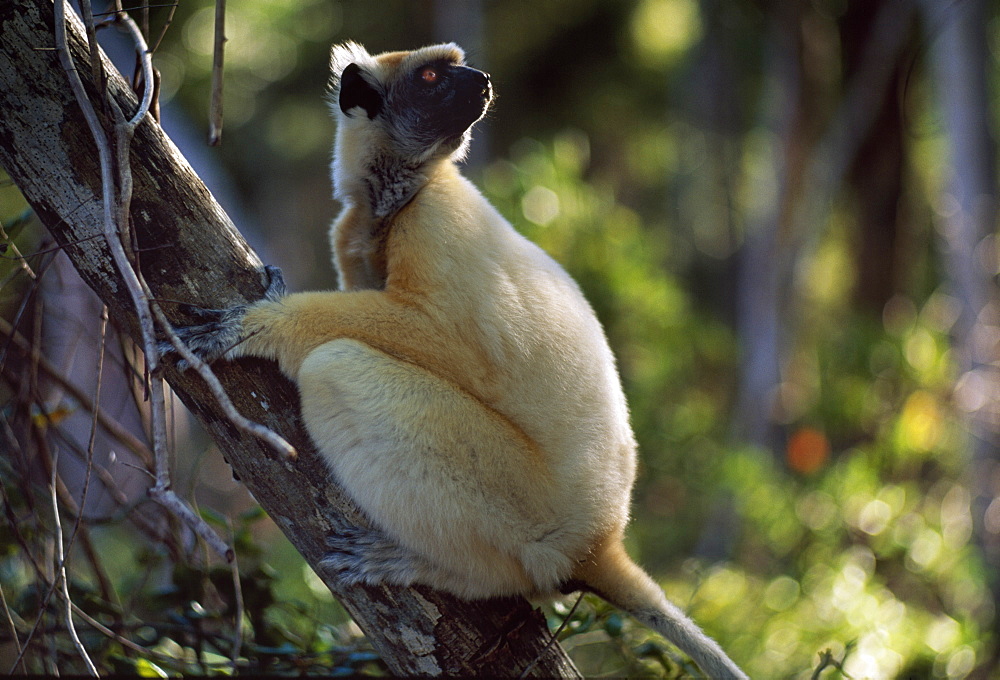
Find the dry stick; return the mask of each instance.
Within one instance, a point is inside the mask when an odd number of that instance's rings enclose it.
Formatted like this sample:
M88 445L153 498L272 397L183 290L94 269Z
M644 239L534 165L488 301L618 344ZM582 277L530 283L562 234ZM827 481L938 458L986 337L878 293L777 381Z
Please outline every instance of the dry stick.
M86 453L85 478L72 533L66 547L67 553L71 550L81 526L94 465L93 457L98 425L97 409L95 408L92 416L90 433ZM100 339L99 343L95 391L93 402L96 406L100 402L101 389L103 381L103 374L106 334L108 319L108 310L107 305L102 305L99 333Z
M518 677L520 680L527 677L529 672L535 667L542 656L551 646L557 642L558 637L568 624L573 615L580 604L585 594L581 591L575 602L558 627L552 634L549 640L544 647Z
M149 52L154 53L158 48L164 37L166 32L171 25L178 6L180 2L175 2L168 5L156 5L160 7L168 6L170 9L167 17L157 39L153 44Z
M41 566L35 558L15 519L11 504L4 485L0 483L0 497L3 501L5 511L15 540L34 569L37 579L49 586L38 608L38 612L34 623L7 674L12 675L19 664L24 665L23 659L30 646L36 632L39 628L47 610L49 600L54 591L44 573Z
M177 661L175 658L142 646L116 633L93 618L71 601L70 606L75 614L83 621L102 634L124 646L148 658L159 659L165 662ZM21 541L22 547L34 568L36 576L48 589L53 585L43 571L40 565L35 561L34 557L27 549L26 545ZM24 667L23 653L28 649L25 647L9 670L7 675L12 675L18 664ZM9 505L4 488L0 484L0 496L4 501L5 505ZM60 589L55 590L61 597L65 597ZM21 649L19 641L17 649ZM28 639L33 635L34 629Z
M242 647L243 639L242 625L245 607L244 603L241 583L237 560L236 561L235 556L230 565L234 588L235 608L234 619L235 617L235 626L233 644L232 650L230 655L234 674L238 673L238 662ZM236 541L235 532L233 528L231 520L227 517L227 523L233 545Z
M30 648L33 639L47 613L50 599L57 592L63 597L63 591L59 587L58 571L64 566L60 559L56 575L50 580L35 556L31 551L25 538L19 529L18 523L14 517L12 507L4 486L0 484L0 496L3 500L4 507L15 539L30 562L39 581L46 586L45 595L41 599L35 621L24 642L23 647L7 673L11 675L20 662L23 666L23 657ZM53 487L57 489L61 483L56 474L56 457L50 453L44 438L37 438L42 463L50 466L48 473L55 481ZM58 530L62 530L59 523L57 502L55 518ZM58 540L61 547L61 532Z
M165 662L177 662L176 658L142 646L116 633L99 622L73 603L72 605L73 610L82 620L100 633L139 654L145 658L159 659Z
M11 614L6 601L3 591L2 584L0 584L0 605L2 605L6 620L11 632L11 636L15 644L19 657L22 657L20 661L23 673L27 674L27 670L22 656L23 653L18 634Z
M99 677L97 670L77 634L73 620L72 611L72 603L69 592L62 528L60 519L56 488L58 453L57 449L52 460L52 468L50 488L51 502L54 515L58 568L55 578L58 582L61 578L62 594L66 604L66 626L72 640L91 676Z
M103 429L137 457L148 467L153 466L153 455L148 446L114 419L110 418L78 387L66 379L58 368L42 355L39 349L35 347L7 321L0 317L0 334L10 339L14 347L29 357L34 365L51 380L59 385L60 389L68 393L80 408L87 412L93 413Z
M1 222L0 224L0 238L2 238L7 246L12 250L16 259L20 261L20 266L29 277L33 279L37 278L35 273L30 266L25 258L20 252L16 245L6 232ZM16 273L16 269L13 271Z
M86 623L108 637L148 658L156 658L172 662L172 658L155 651L143 647L119 635L91 617L70 600L69 604L73 611ZM34 557L20 533L15 525L14 530L15 538L33 566L36 576L48 589L49 596L53 592L58 592L61 598L65 596L61 590L52 588L53 584L49 580L39 564ZM12 675L19 664L27 672L23 657L38 626L48 602L48 594L40 609L40 615L22 647L15 632L14 637L19 653L7 674ZM0 484L0 494L5 510L10 511L10 503L4 486ZM13 631L13 624L8 611L8 619ZM0 588L0 600L4 596ZM4 605L6 611L6 601Z
M209 132L208 145L217 147L221 142L223 119L223 75L225 34L225 0L216 0L212 72L211 87Z

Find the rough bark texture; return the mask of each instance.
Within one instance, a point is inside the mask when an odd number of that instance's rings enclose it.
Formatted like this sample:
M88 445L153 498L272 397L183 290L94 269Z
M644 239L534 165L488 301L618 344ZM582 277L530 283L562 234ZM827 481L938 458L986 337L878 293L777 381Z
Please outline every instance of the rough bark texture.
M531 676L575 676L579 675L558 645L545 649L549 636L542 617L523 599L465 602L425 588L345 587L319 565L334 515L363 522L341 491L330 482L329 474L301 427L295 387L269 362L246 360L217 366L215 371L240 411L283 435L299 450L298 460L288 461L228 423L197 376L168 369L167 381L208 429L241 480L369 636L394 673L408 675L518 675L541 654ZM101 233L101 194L96 150L54 51L52 0L2 0L0 10L0 164L7 170L84 278L109 307L111 317L136 335L136 318ZM219 307L260 297L264 288L259 262L217 203L159 127L148 116L138 129L130 153L135 186L131 214L141 253L141 268L156 298ZM135 111L135 98L117 73L110 78L110 90L125 112ZM74 17L70 27L71 48L78 66L86 63L81 27ZM99 101L84 67L79 70L95 102Z

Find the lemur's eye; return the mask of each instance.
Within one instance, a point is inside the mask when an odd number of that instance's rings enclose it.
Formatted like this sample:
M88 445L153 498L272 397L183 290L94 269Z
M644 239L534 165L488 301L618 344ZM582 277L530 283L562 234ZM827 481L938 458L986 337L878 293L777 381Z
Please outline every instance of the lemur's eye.
M428 84L432 84L436 83L439 77L439 74L436 68L428 66L421 70L420 75L422 81Z

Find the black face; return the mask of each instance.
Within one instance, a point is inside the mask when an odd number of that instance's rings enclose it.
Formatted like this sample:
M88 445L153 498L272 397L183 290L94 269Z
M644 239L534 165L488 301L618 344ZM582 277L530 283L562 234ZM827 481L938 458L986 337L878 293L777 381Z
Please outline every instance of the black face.
M492 88L489 76L483 72L442 59L422 64L384 88L356 64L347 65L341 76L339 98L340 109L349 117L357 107L362 108L370 120L382 119L395 144L396 151L405 156L418 157L430 149L453 150L461 145L465 133L486 111L492 99Z
M422 65L411 72L406 80L398 84L390 98L393 112L410 123L410 131L429 142L459 137L484 114L492 98L492 87L488 74L463 65L456 65L443 60Z

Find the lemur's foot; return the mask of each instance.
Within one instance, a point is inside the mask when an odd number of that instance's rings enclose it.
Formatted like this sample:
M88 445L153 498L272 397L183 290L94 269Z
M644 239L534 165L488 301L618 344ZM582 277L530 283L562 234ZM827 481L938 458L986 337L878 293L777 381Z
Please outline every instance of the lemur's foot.
M194 325L177 327L173 330L180 340L196 355L204 361L211 362L228 354L242 341L241 334L242 322L249 305L239 305L226 309L208 309L185 304L179 308L183 313L202 322ZM270 279L263 300L276 301L285 295L286 290L281 270L274 266L265 266L265 271ZM158 345L161 355L170 355L176 351L170 340L164 339ZM183 370L189 367L189 362L183 358L177 361L178 369Z
M350 584L362 583L373 585L380 583L389 583L406 586L412 584L429 566L423 557L397 543L377 529L369 529L351 526L340 528L326 540L330 552L320 561L323 565L338 571L341 579Z

